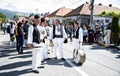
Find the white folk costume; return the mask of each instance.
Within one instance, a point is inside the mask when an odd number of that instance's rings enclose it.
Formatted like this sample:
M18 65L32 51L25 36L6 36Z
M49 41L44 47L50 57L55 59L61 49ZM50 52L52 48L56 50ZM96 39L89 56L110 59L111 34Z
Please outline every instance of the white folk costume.
M78 50L79 49L81 49L83 40L83 35L82 28L78 27L79 28L75 29L74 33L74 37L73 42L74 48Z
M63 43L65 38L67 38L67 35L65 31L63 26L61 25L55 26L57 25L53 25L53 26L50 33L49 39L52 40L54 47L54 49L58 60L59 59L64 58L63 51Z
M46 46L46 42L45 38L47 35L47 33L44 27L45 26L39 26L40 35L40 39L43 40L41 43L43 47L42 48L42 62L43 60L48 58L47 50Z
M38 25L34 28L33 24L32 26L31 24L30 27L28 29L28 42L27 40L28 44L32 45L31 44L33 45L33 49L31 49L32 51L32 70L37 70L40 65L41 65L42 57L41 58L42 54L41 56L42 52L42 46L40 42L38 41L40 41L40 37L41 37L40 33L38 29L39 29L39 25ZM39 36L38 39L39 40L32 38L35 37L34 35L35 35ZM34 33L34 31L36 28L37 30L35 34Z

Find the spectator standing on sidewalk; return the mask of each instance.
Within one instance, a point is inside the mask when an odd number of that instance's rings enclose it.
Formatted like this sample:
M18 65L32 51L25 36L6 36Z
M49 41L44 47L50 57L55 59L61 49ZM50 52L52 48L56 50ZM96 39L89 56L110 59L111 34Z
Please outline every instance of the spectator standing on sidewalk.
M15 28L14 35L15 33L16 43L16 51L18 51L18 33L17 29L18 27L18 23L16 23Z
M110 44L110 38L111 32L110 25L109 23L105 31L105 38L104 38L106 46L108 47Z
M27 45L28 33L29 24L27 20L26 20L23 26L24 34L24 42L27 47Z
M97 23L95 26L95 36L94 34L95 38L95 42L99 43L100 39L101 29L99 25Z
M92 26L89 25L88 30L88 42L91 46L93 44L94 40L94 29L93 31Z
M10 22L10 25L8 27L10 30L10 34L9 32L10 36L10 45L13 46L14 38L15 40L14 34L15 26L13 22Z
M73 33L72 25L68 25L68 28L67 28L70 40L71 43L72 41L72 31Z
M6 22L2 23L2 28L4 35L6 32Z
M86 43L87 42L88 32L88 31L85 25L83 27L83 31L82 29L83 33L83 43Z
M18 45L17 50L19 54L22 54L23 53L23 49L24 39L24 34L22 26L22 23L20 22L17 24L18 28L17 26L18 38Z

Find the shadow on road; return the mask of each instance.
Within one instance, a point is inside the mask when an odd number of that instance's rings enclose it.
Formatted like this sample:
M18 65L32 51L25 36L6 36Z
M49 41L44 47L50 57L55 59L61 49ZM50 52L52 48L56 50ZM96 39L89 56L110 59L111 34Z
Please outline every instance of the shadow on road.
M45 64L52 65L60 66L71 67L72 68L74 66L70 66L67 62L60 59L49 59L51 60L46 60L47 63ZM78 66L78 67L83 65L79 64L76 64L73 60L72 58L67 58L67 60L68 60L76 66Z
M12 63L5 65L0 66L0 70L3 71L4 71L4 72L0 73L0 76L16 76L27 73L31 72L31 68L29 69L20 70L20 71L16 69L18 68L21 67L22 67L26 66L31 65L32 62L30 61L25 61L23 62L18 62ZM5 72L4 69L5 70L13 70L11 69L15 69L17 70L14 71Z
M32 62L30 61L26 61L22 62L18 62L12 63L5 65L0 66L0 70L5 70L14 69L19 67L28 66L26 65L31 65Z
M23 53L25 54L19 54L21 55L17 54L15 55L9 58L9 59L22 58L27 58L32 57L32 55L30 51L26 52Z
M31 67L30 69L18 70L7 72L0 73L0 76L17 76L22 75L28 73L32 72L31 71Z
M91 48L90 49L97 51L105 50L108 51L113 54L116 54L116 57L114 58L120 58L120 50L116 48L108 47L104 47L99 45L95 45Z

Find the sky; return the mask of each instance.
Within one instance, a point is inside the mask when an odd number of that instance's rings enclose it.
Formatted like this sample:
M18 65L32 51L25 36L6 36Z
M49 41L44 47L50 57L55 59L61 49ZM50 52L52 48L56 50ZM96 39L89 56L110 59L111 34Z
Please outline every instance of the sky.
M41 13L50 12L50 13L56 10L61 7L71 8L74 9L81 5L82 4L86 2L90 2L90 0L0 0L0 8L5 9L16 11L23 12L29 12L38 13L36 12ZM97 4L102 3L102 5L109 6L107 5L112 4L112 6L120 8L120 0L95 0L94 4Z

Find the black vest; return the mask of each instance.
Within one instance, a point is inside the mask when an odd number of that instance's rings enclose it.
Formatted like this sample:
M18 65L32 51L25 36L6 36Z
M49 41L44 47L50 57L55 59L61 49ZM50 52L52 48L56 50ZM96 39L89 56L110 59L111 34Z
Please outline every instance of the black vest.
M56 36L55 33L56 27L55 29L55 25L53 25L53 40ZM60 26L60 30L61 34L60 37L63 38L63 29L61 24Z
M34 28L33 33L33 42L35 42L39 44L40 42L40 33L36 25L34 23L33 25Z
M77 40L79 37L79 31L80 27L79 26L76 32L75 31L75 36L74 36Z

